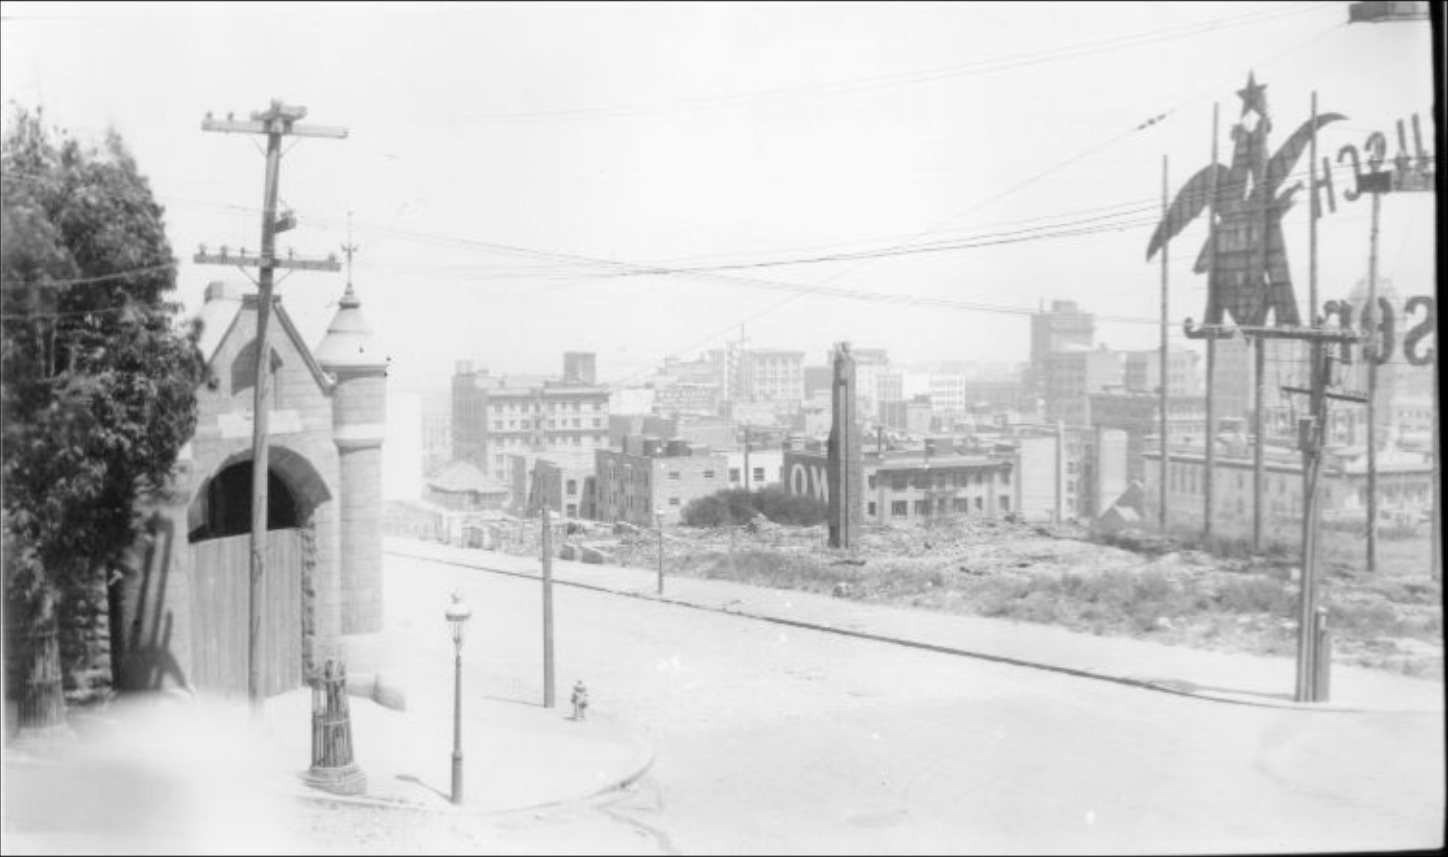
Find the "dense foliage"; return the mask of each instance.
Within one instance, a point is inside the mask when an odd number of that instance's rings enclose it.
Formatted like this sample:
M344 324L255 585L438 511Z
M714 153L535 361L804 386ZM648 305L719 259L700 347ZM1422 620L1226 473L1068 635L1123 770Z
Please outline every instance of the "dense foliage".
M49 621L58 600L73 592L97 592L95 584L138 538L137 501L164 488L180 451L195 429L195 387L205 372L194 330L178 330L173 319L179 306L167 299L175 285L175 268L159 205L119 136L111 132L102 147L84 146L61 131L45 129L40 113L16 108L0 143L0 200L0 422L3 428L3 503L6 543L6 595L32 623Z
M728 489L691 501L682 511L682 521L686 526L711 527L741 525L760 515L775 523L803 526L813 526L824 522L828 511L825 503L813 497L788 494L781 486L769 486L752 492L745 489Z

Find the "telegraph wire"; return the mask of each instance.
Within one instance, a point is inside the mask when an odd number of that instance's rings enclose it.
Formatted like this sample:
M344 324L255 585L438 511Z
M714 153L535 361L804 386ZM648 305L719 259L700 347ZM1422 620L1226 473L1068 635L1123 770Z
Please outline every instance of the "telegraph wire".
M1078 154L1042 172L1032 176L945 221L941 226L965 216L987 205L1036 182L1128 136L1160 122L1237 78L1236 72L1230 78L1225 77L1180 102L1148 121L1140 124ZM740 326L770 313L802 297L804 292L788 297L766 308L728 326L693 344L669 353L670 357L693 350ZM1264 66L1278 61L1317 42L1329 34L1345 28L1346 21L1326 28L1255 65ZM830 281L868 264L867 260L825 281ZM940 231L938 226L922 232L921 236ZM621 380L630 380L645 373L635 373Z
M896 73L870 78L726 95L711 96L650 105L625 105L474 114L468 120L475 122L504 122L524 119L607 118L675 111L733 106L758 100L844 94L857 91L932 82L952 78L1005 71L1065 59L1070 59L1162 41L1199 36L1217 30L1261 23L1331 6L1328 2L1309 2L1210 21L1180 25L1092 42L938 68Z

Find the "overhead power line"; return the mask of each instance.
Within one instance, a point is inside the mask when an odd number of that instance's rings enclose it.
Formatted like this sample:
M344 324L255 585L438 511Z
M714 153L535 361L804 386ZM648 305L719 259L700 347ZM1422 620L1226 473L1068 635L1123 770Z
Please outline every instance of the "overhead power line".
M947 79L999 72L1164 41L1200 36L1214 31L1258 24L1331 6L1329 2L1305 2L1282 8L1274 8L1211 21L1180 25L1101 40L941 67L857 79L680 100L666 103L482 113L467 117L473 122L502 122L532 119L606 118L733 106L763 100L832 95L933 82Z

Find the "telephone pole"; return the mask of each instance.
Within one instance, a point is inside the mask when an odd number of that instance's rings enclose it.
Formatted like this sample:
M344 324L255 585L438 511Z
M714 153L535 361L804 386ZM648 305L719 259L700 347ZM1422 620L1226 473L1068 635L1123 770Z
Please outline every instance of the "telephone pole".
M751 430L750 426L746 424L743 451L743 486L746 491L751 490L750 462Z
M203 245L193 259L197 263L259 268L253 416L253 473L248 614L248 702L254 717L260 717L264 693L261 671L261 592L267 547L269 390L270 348L267 337L273 294L275 268L333 271L341 270L334 253L325 260L296 258L290 252L286 258L278 258L275 252L275 234L295 225L290 217L279 224L276 210L282 137L289 136L346 139L347 129L335 127L296 125L307 113L306 107L288 106L274 99L267 110L254 112L247 121L213 119L209 113L202 123L203 132L262 134L267 137L266 162L260 255L247 255L243 247L234 257L224 245L219 254L209 254Z
M1377 271L1381 192L1372 192L1371 197L1371 216L1367 305L1364 309L1364 326L1368 335L1364 348L1367 373L1366 429L1367 443L1367 496L1366 569L1369 574L1376 572L1377 561L1378 500L1377 481L1377 395L1380 354L1380 324L1377 288Z
M1318 572L1319 488L1323 451L1327 434L1329 400L1363 402L1362 396L1330 392L1332 358L1326 347L1331 344L1351 345L1359 340L1358 334L1345 330L1327 330L1315 323L1311 329L1265 328L1242 328L1244 335L1257 337L1259 341L1267 338L1305 340L1310 344L1310 388L1283 387L1284 392L1308 395L1311 414L1299 423L1299 446L1302 453L1304 484L1304 512L1302 522L1302 548L1298 621L1298 644L1295 700L1299 702L1321 702L1327 700L1330 653L1326 650L1326 610L1319 607Z
M1159 512L1159 530L1164 537L1168 527L1168 416L1169 394L1168 320L1169 305L1168 274L1169 240L1162 247L1160 303L1161 307L1160 354L1159 429L1161 460ZM1168 188L1168 158L1163 154L1162 165L1162 218L1165 223L1169 211Z
M553 708L555 703L554 648L553 644L552 561L550 506L546 498L539 496L542 507L542 526L541 543L543 614L544 708Z

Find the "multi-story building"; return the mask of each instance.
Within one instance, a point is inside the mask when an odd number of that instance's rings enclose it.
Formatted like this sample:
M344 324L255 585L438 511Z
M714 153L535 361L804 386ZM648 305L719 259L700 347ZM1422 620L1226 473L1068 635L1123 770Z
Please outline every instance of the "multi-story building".
M459 361L453 380L453 433L454 459L472 461L498 482L509 480L508 454L518 452L540 452L561 449L591 449L607 444L610 390L599 385L532 377L491 376L485 368L475 368L471 361ZM580 365L575 354L574 372Z
M740 379L741 397L756 401L797 403L804 398L803 352L780 349L750 349L740 354Z
M930 372L927 377L928 394L932 415L946 425L965 416L967 401L967 380L963 374L942 372Z
M1226 419L1246 419L1253 408L1254 384L1254 359L1251 351L1252 345L1241 335L1215 340L1215 357L1211 381L1214 399L1213 408L1215 417Z
M565 352L563 382L567 384L586 385L596 385L596 355L590 352Z
M809 398L819 391L827 394L831 391L833 380L833 368L827 364L822 366L803 366L804 392L804 397Z
M743 449L727 450L728 474L728 488L743 488L751 491L782 484L783 478L783 450L779 448L751 449L747 455Z
M994 517L1012 511L1012 461L992 456L928 456L922 451L907 453L867 454L862 461L865 487L861 500L865 520L878 523L916 522L951 516L977 515ZM784 453L785 488L790 494L810 496L827 503L832 489L827 476L827 457L819 450L789 450Z
M422 473L423 477L435 475L453 459L452 426L452 399L450 391L442 389L424 391L421 395L421 417Z
M892 382L882 381L881 376L890 372L890 366L887 351L882 348L855 348L852 352L855 357L857 417L861 431L880 425L880 404L885 398L881 392L891 392ZM832 355L827 358L833 360Z
M595 506L597 519L609 522L622 521L643 527L654 526L659 516L665 524L678 523L682 510L690 501L728 488L728 458L722 453L714 453L679 440L670 441L638 435L628 435L621 450L595 449L596 472Z
M683 440L693 445L721 449L733 447L736 443L736 427L733 421L724 417L683 414L670 416L650 415L611 415L609 419L609 432L608 447L613 448L622 448L626 437L630 435L645 435L666 440Z
M1380 524L1398 523L1419 524L1431 508L1434 476L1430 453L1388 449L1378 454L1377 466ZM1300 453L1291 447L1271 445L1264 448L1265 492L1263 496L1264 539L1268 543L1290 548L1300 544L1303 478ZM1251 449L1244 443L1220 446L1215 457L1213 488L1213 528L1221 536L1251 538L1253 526L1254 463ZM1367 504L1367 468L1363 449L1331 448L1325 451L1318 490L1324 524L1365 521ZM1205 488L1205 448L1199 444L1194 448L1170 449L1167 460L1168 520L1173 527L1201 528ZM1161 452L1148 450L1143 519L1157 520L1161 473Z
M881 422L885 428L905 432L915 435L923 435L931 431L933 414L930 397L926 394L915 397L908 401L881 402Z
M720 404L720 391L718 385L713 383L699 383L679 381L671 384L661 384L655 387L653 410L660 414L684 414L717 415Z
M1045 416L1048 421L1058 421L1074 427L1090 426L1090 395L1122 384L1124 366L1121 352L1077 346L1068 346L1051 353L1046 359L1045 390Z
M1081 311L1074 301L1053 300L1049 311L1043 309L1031 316L1031 344L1028 386L1034 390L1036 395L1043 395L1046 387L1047 364L1052 353L1071 347L1093 348L1095 330L1094 315Z
M1090 395L1092 424L1103 428L1123 430L1126 434L1127 473L1130 479L1145 480L1145 461L1143 456L1147 449L1157 447L1160 431L1160 396L1152 393L1115 390ZM1205 436L1205 400L1199 395L1169 395L1167 402L1167 423L1168 443L1175 445Z
M1034 411L1034 399L1024 382L1018 378L1006 378L1004 379L982 379L968 381L965 386L964 396L967 411L990 414L1010 412L1027 413Z
M1169 396L1202 396L1203 390L1200 368L1200 355L1187 348L1169 348L1167 354L1167 365L1168 379L1167 392ZM1153 393L1159 391L1161 371L1161 349L1123 351L1124 367L1123 387L1128 391Z
M545 504L552 512L570 519L590 519L596 516L594 505L596 456L593 451L559 450L540 454L533 465L533 486L535 504Z
M611 390L609 401L609 414L653 414L656 395L656 388L639 386L637 387L618 387Z

